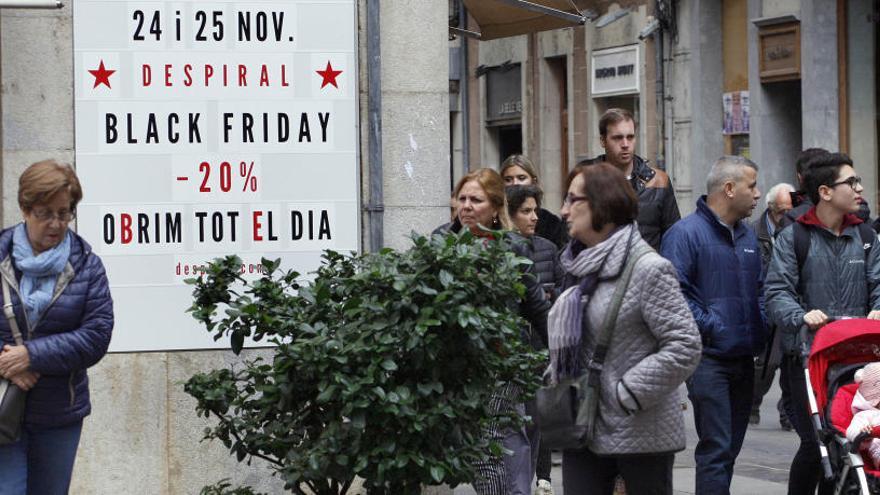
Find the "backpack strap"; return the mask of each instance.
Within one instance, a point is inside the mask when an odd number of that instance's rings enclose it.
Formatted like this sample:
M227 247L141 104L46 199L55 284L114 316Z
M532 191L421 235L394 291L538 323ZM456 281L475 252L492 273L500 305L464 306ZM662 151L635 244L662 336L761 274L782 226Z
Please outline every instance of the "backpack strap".
M793 235L793 243L797 262L798 274L800 274L810 248L811 240L810 233L806 226L796 221L792 223Z
M654 250L646 244L642 244L629 254L624 269L617 283L611 300L596 339L596 345L587 366L589 375L588 382L590 386L598 386L600 376L608 349L612 332L614 328L625 293L629 285L636 263L644 256Z
M864 222L857 225L858 230L863 244L864 254L867 261L867 256L871 249L873 245L877 240L877 234L872 227L865 222Z
M810 248L811 240L809 229L801 223L795 221L792 225L794 250L796 255L798 272L799 278L808 253ZM871 226L864 222L856 226L862 243L864 258L866 261L869 253L872 247L878 238L876 233Z

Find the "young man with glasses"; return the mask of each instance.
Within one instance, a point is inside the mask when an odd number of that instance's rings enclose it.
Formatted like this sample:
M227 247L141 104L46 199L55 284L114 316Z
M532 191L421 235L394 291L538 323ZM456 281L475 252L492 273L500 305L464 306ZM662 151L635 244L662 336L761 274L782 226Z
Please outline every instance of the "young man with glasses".
M800 328L808 326L807 338L811 341L813 334L833 317L866 317L880 320L880 251L876 236L855 214L859 209L862 191L861 180L855 173L852 160L843 153L822 153L810 159L805 168L803 179L804 188L814 206L777 235L765 285L766 304L769 316L782 332L781 341L783 356L781 367L781 378L791 394L787 414L799 436L801 443L790 469L788 494L813 493L818 485L820 495L833 492L833 484L821 481L819 445L811 426L806 394L804 373L800 356L802 346L812 343L800 341Z

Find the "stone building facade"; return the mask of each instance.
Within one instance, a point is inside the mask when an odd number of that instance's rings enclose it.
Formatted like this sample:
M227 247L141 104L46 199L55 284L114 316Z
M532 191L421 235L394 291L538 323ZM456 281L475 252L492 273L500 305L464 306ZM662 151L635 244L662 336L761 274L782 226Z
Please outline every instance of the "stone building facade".
M760 166L760 187L764 190L781 181L794 183L794 159L800 149L817 146L850 153L864 181L867 199L876 212L878 152L878 23L880 7L874 0L756 0L598 1L585 0L573 2L591 19L582 25L488 41L458 40L451 42L451 61L468 61L467 88L457 81L451 93L452 177L472 167L497 167L509 152L521 152L533 158L541 174L548 205L559 205L563 177L580 159L601 154L597 126L598 115L611 105L631 109L639 121L637 153L670 173L683 215L693 210L696 199L706 190L702 179L715 159L725 153L749 156ZM618 76L609 91L600 80L609 74L604 59L614 66L636 64L635 84ZM732 105L739 125L724 128ZM470 29L478 29L478 21L470 17ZM461 47L466 47L467 58L460 57ZM500 104L492 93L502 93ZM662 27L652 31L655 19ZM499 116L502 109L515 110Z

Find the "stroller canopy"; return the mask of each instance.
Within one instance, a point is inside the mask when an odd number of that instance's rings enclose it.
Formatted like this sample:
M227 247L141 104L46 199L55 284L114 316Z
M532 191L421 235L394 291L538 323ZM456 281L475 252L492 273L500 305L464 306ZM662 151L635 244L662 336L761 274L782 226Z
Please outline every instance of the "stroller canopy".
M819 411L823 411L828 400L827 394L828 386L826 375L829 367L838 364L867 363L880 360L880 321L863 319L847 319L833 322L823 327L817 332L813 342L808 362L811 384L815 394Z

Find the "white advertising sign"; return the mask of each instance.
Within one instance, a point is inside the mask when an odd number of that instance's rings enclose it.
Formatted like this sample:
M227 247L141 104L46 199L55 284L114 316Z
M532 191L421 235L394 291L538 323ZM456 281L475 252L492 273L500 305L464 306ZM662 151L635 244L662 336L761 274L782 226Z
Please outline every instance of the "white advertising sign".
M626 46L592 51L591 93L593 97L599 97L629 94L636 94L640 92L639 45Z
M110 351L144 351L227 347L218 342L185 311L192 303L192 288L183 281L198 275L209 260L222 255L238 254L245 277L259 277L261 257L282 259L282 267L306 274L318 268L321 250L357 251L359 238L358 127L356 48L356 4L355 0L161 1L76 0L73 5L74 35L76 166L85 195L77 210L77 229L104 261L110 281L117 321Z

